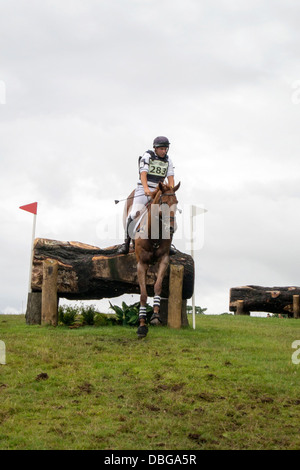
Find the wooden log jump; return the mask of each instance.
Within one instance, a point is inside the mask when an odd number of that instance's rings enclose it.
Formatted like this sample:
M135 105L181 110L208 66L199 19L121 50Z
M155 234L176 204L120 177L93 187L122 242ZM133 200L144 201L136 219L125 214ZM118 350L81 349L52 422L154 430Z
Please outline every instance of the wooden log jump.
M281 314L286 314L291 317L299 318L300 314L300 287L291 286L289 287L265 287L250 285L249 286L235 287L230 289L230 294L229 309L237 315L250 315L250 312L260 311L265 312Z
M92 300L117 297L126 293L139 293L139 286L137 275L135 252L131 252L127 255L117 255L118 245L104 249L78 242L67 242L37 238L34 243L34 249L31 284L32 292L28 297L26 316L26 323L31 324L43 323L55 325L57 317L57 309L59 298L65 298L71 300ZM192 298L194 286L194 264L192 256L179 252L170 258L170 264L164 279L161 296L164 299L169 299L170 293L170 287L171 271L173 267L180 265L182 269L181 287L176 289L181 292L181 312L186 303L186 299ZM154 285L158 266L154 265L149 268L147 276L147 289L149 297L154 297ZM181 324L188 323L181 313Z

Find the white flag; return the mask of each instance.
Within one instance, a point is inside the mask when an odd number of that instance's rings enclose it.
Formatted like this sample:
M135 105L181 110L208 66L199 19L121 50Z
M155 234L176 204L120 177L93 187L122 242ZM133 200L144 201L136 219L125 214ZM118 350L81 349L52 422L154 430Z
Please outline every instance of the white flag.
M208 211L202 207L198 206L192 205L192 216L200 215L206 212Z

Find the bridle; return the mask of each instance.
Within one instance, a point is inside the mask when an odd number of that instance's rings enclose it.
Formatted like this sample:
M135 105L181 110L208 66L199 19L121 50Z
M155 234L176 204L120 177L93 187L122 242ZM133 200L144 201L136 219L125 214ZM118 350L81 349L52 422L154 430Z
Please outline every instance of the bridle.
M174 204L177 204L178 203L175 192L169 193L165 192L167 193L161 193L159 200L159 206L161 206L163 204L168 204L167 202L163 202L162 199L165 196L175 196L175 200L176 200Z
M171 235L174 233L175 215L173 216L169 215L169 223L163 219L161 210L160 209L158 215L155 215L155 218L160 220L163 225L164 225L166 231L167 230L169 225L169 230ZM159 209L164 205L168 205L170 207L168 203L168 202L162 200L162 198L166 196L169 197L174 196L175 200L173 204L177 204L178 202L175 192L164 192L166 193L161 192L158 203ZM155 202L153 201L155 200L151 201L149 205L150 205Z

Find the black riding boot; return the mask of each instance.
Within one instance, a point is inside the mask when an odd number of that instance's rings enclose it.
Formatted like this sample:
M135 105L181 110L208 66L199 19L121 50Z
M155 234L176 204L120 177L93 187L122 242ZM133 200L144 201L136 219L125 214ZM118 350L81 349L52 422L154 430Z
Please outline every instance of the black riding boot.
M170 245L169 255L175 255L177 253L177 249L173 246L175 245Z
M117 253L120 254L127 254L129 253L129 249L131 237L129 235L129 226L133 219L130 216L127 221L125 232L125 242L121 245L118 248Z
M169 253L170 257L171 255L175 255L177 252L177 251L174 245L172 245L172 241L173 235L171 235L171 243Z

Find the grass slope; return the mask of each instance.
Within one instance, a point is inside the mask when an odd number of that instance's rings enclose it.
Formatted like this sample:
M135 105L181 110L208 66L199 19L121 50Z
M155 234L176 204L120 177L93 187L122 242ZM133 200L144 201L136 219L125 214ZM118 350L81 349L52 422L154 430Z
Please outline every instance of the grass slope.
M91 449L136 450L265 449L300 449L299 421L300 413L299 380L300 366L292 363L292 343L300 338L300 321L292 319L263 318L236 316L197 316L196 331L191 328L174 330L164 327L150 327L147 339L138 340L134 328L118 326L90 327L71 329L61 326L57 328L25 325L24 316L0 315L0 338L6 345L6 365L0 365L0 449Z

